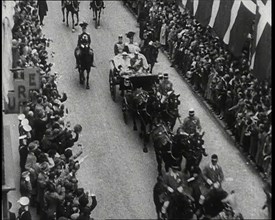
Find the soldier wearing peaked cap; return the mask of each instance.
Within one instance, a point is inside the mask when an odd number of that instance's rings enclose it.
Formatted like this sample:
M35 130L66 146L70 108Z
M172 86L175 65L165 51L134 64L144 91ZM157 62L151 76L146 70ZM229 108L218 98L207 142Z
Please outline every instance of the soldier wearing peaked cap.
M89 33L85 30L88 30L86 29L88 25L88 23L84 21L79 25L82 27L82 33L78 36L78 40L77 47L75 51L76 54L79 48L80 49L87 48L87 47L90 48L91 41L91 37ZM94 59L94 54L92 54L92 65L90 66L95 67L93 63ZM77 58L76 60L76 67L77 69L79 65L78 60ZM81 54L81 49L80 52Z
M80 43L85 43L89 45L90 47L91 39L90 35L91 34L87 33L86 29L87 30L88 23L84 21L81 23L80 24L81 28L82 26L82 32L78 37L78 44L76 45L80 46L82 44Z
M190 109L189 112L189 116L185 118L183 123L180 127L179 129L183 130L185 133L189 134L193 134L197 132L199 132L200 133L202 128L201 127L200 121L198 117L196 116L195 115L194 109Z

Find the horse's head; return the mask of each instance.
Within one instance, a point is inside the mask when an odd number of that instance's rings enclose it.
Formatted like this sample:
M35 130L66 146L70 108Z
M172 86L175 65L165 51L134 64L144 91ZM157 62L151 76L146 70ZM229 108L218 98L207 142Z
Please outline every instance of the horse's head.
M149 96L148 92L142 89L143 88L138 88L133 94L133 98L138 108L144 106L142 107L146 106L147 102L148 102Z
M170 200L170 204L167 211L168 215L168 219L192 219L194 215L194 205L192 200L186 195L182 193L176 192L174 193L173 193Z
M169 94L167 100L168 104L168 108L171 109L177 109L180 104L180 102L179 98L180 94L176 94L173 92Z

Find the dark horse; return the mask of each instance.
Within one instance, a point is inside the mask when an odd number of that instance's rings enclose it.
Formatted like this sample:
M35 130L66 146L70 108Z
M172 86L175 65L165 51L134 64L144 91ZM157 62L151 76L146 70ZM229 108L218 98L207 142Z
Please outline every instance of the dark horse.
M179 193L181 192L176 191L173 193L168 195L166 189L167 188L163 186L162 181L160 177L158 177L158 181L154 187L153 194L154 201L158 218L159 219L168 219L166 220L173 219L196 219L195 216L194 212L195 208L193 200L188 196L184 193ZM162 207L167 205L168 204L168 206L166 209L166 213L161 214L162 208ZM164 201L169 201L169 203L166 202L166 205Z
M104 1L102 0L92 0L90 3L90 8L92 8L93 12L93 20L95 20L95 28L100 27L100 17L102 9L104 9L105 8L104 3Z
M178 107L180 105L180 101L179 98L180 94L176 95L173 91L167 98L165 102L164 101L163 106L162 117L163 119L170 127L172 131L174 127L176 122L176 119L180 117Z
M181 128L177 129L177 133L174 137L174 142L173 146L176 153L176 155L181 155L186 159L185 172L186 173L191 171L191 167L197 167L199 166L202 159L202 155L207 156L204 146L204 142L203 138L204 132L202 134L196 133L191 135L187 135L187 134L182 132Z
M66 8L66 25L69 26L68 22L68 18L69 12L71 12L72 18L72 31L75 31L75 29L74 27L78 25L79 21L79 4L78 0L61 0L62 5L63 21L64 23L65 21L65 15L64 13ZM75 14L77 18L77 22L75 25L74 16Z
M87 45L83 45L83 47L77 47L75 50L74 54L77 61L78 65L79 74L80 84L83 84L85 81L84 71L86 70L87 72L87 78L86 85L86 89L89 89L89 75L93 61L93 50Z
M149 96L148 92L144 90L141 88L137 88L136 90L132 91L125 91L124 98L123 96L122 109L123 113L124 121L127 125L127 112L129 112L132 114L133 122L133 130L137 130L136 119L140 119L139 120L141 124L140 131L140 137L143 138L144 142L143 141L144 145L143 152L148 152L147 145L146 147L148 140L149 142L149 134L147 131L147 125L151 123L150 122L151 118L149 113L147 111L147 105Z
M158 174L162 176L162 161L164 162L165 166L165 170L168 171L169 165L169 161L171 152L172 144L172 133L169 128L164 122L160 120L160 122L155 122L151 131L151 137L152 139L157 161L158 167Z

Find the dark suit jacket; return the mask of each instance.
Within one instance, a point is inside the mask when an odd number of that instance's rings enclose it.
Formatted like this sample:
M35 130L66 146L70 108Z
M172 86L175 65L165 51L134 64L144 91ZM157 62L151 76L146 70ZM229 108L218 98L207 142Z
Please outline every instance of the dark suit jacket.
M24 213L19 216L19 220L32 220L32 219L31 215L29 211L24 211L26 212L22 212Z
M39 15L41 16L45 15L43 16L47 15L48 8L46 0L38 0L37 4L38 6L39 11Z

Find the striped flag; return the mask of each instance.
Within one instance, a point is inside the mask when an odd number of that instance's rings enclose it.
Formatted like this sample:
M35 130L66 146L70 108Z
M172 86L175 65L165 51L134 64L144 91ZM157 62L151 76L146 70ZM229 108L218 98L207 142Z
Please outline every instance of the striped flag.
M235 1L232 7L232 11L231 15L230 22L228 29L223 39L225 43L229 45L229 48L233 54L237 57L241 56L243 47L248 37L249 32L252 30L253 21L254 21L256 13L256 5L253 1L249 0L235 0ZM237 13L235 13L234 9L235 11L236 9Z
M195 2L198 2L196 11L195 16L195 18L199 21L202 26L206 26L208 25L211 18L212 11L213 5L214 0L202 0L198 1Z
M254 41L252 44L251 54L252 54L251 66L250 66L253 70L253 74L260 80L268 78L271 76L271 20L271 0L257 0L257 11L255 24L255 28Z

